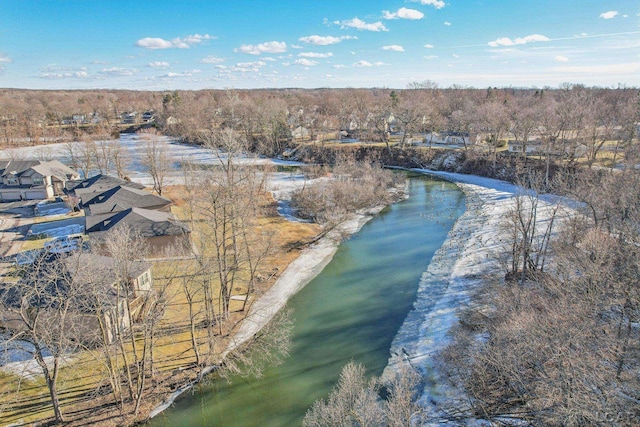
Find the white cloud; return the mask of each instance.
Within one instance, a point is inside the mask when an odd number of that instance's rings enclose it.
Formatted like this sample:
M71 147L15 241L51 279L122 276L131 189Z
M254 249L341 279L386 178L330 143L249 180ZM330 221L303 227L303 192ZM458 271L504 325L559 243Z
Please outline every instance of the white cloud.
M418 2L423 5L427 5L435 7L436 9L440 9L445 7L445 2L441 0L410 0L413 2Z
M260 68L266 65L266 63L262 61L253 61L251 62L241 62L236 64L236 67L243 68L251 68L256 67Z
M357 37L351 36L340 36L342 37L326 36L313 35L311 36L300 37L299 41L310 44L315 45L330 45L339 43L344 40L353 39L357 39Z
M428 55L430 56L425 56L425 59L430 60L438 58L438 56L434 55Z
M158 68L165 68L170 66L170 64L168 62L164 61L153 61L149 63L148 64L149 67Z
M111 67L113 68L105 69L101 70L99 73L103 75L118 76L129 76L134 75L137 71L138 70L125 68Z
M226 61L223 59L218 57L212 56L214 55L210 55L200 60L201 63L212 64L216 64Z
M398 45L389 45L387 46L383 46L382 49L384 50L400 52L404 52L404 48L402 46Z
M86 71L76 71L78 72L55 73L42 73L37 76L40 78L54 79L77 78L81 78L79 79L90 77Z
M383 31L388 31L388 30L383 23L379 21L374 23L367 23L363 21L356 17L352 18L354 19L343 21L336 21L335 24L341 25L341 28L354 28L359 30L363 30L376 32Z
M251 62L243 62L237 63L233 69L233 71L242 72L259 72L261 68L267 65L265 62L261 61L253 61Z
M193 69L195 70L180 72L182 73L170 72L164 75L160 76L162 78L172 78L189 77L194 76L192 75L201 73L201 70L197 69Z
M424 48L430 49L434 48L434 45L430 44L426 44L425 43Z
M140 39L135 43L136 46L148 49L168 49L172 48L187 49L194 45L202 43L204 40L208 40L214 38L207 34L203 35L197 34L189 35L183 38L175 38L171 40L167 40L160 38L148 37Z
M261 43L257 45L253 45L249 44L240 46L241 47L234 50L237 52L245 53L255 55L259 55L263 53L279 53L286 52L287 46L285 42L271 41L269 42Z
M383 62L379 62L371 63L367 61L362 60L352 64L353 67L372 67L376 66L376 67L380 66L389 65Z
M294 62L295 64L305 66L307 67L316 65L319 63L316 61L311 60L304 58L300 59L299 59Z
M523 45L527 43L534 42L542 42L551 41L548 37L538 34L534 34L523 37L520 37L513 40L507 37L498 38L497 40L489 42L488 45L492 47L505 46Z
M5 63L10 63L11 61L11 59L2 52L0 52L0 72L3 72Z
M314 58L328 58L333 56L332 52L325 53L309 52L302 52L297 55L301 57Z
M452 25L451 22L447 21L444 21L443 25L447 26L451 26Z
M141 47L148 49L168 49L173 47L172 42L168 41L161 38L154 38L148 37L139 40L136 42L136 46Z
M565 56L561 55L557 55L556 57L555 55L555 60L559 62L567 62L570 60Z
M341 64L337 64L333 66L333 68L338 69L348 68L346 67L348 66Z
M418 10L402 7L395 12L383 11L383 19L401 19L418 20L423 18L424 14Z
M600 18L607 19L611 19L617 16L619 12L615 11L606 11L608 12L601 13L599 16Z
M451 55L455 58L460 58L460 56L454 53L454 54Z
M49 79L85 79L90 77L85 67L75 70L69 68L63 67L52 66L48 66L43 68L37 76L38 78Z

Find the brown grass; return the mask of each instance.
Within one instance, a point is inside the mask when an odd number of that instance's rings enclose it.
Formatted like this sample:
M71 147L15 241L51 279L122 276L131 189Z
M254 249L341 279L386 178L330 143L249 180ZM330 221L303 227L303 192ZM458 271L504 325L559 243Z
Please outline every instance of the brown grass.
M126 425L146 418L146 414L178 386L195 379L197 374L188 323L188 306L182 290L182 280L175 277L175 271L184 272L189 269L189 261L154 262L153 272L155 288L165 290L167 302L166 310L160 324L160 331L154 351L155 376L149 379L139 416L134 416L129 413L121 414L113 404L113 398L108 392L107 374L99 353L87 350L74 355L74 361L61 370L59 384L63 412L68 420L68 426L110 425ZM266 279L258 283L249 301L254 301L273 285L279 274L300 254L293 248L317 235L319 229L316 225L289 222L277 215L274 200L266 193L260 203L268 208L258 222L258 231L272 232L275 240L275 250L265 263L259 274ZM33 423L50 421L53 416L46 385L42 378L35 380L22 380L14 375L0 373L0 418L3 423ZM226 348L229 338L228 334L244 316L241 301L234 301L231 306L232 313L222 336L218 337L218 350ZM181 196L184 192L180 185L164 189L163 195L174 200L173 213L179 218L185 220L185 202ZM237 294L246 293L246 285L240 283L235 290ZM204 343L206 331L198 329L199 340Z

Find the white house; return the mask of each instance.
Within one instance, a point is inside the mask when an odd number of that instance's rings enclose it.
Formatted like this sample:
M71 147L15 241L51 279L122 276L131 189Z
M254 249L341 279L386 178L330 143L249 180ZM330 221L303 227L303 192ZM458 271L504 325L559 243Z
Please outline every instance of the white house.
M507 146L508 144L508 151L511 153L523 153L526 149L526 154L533 154L541 151L541 143L538 141L528 141L525 145L522 141L509 140Z
M463 132L447 131L442 132L431 132L426 134L424 140L424 144L433 144L456 145L468 145L472 144L472 142L469 133Z

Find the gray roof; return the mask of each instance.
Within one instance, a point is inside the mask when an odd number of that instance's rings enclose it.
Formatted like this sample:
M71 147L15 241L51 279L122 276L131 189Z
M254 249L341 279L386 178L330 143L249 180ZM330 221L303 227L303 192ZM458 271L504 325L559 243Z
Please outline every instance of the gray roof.
M3 161L0 163L1 175L2 176L14 175L19 176L32 167L39 164L41 162L37 160L9 160L7 161Z
M127 226L139 233L143 237L150 237L180 235L191 232L188 228L177 221L173 215L169 213L159 211L137 208L130 208L119 212L87 216L86 219L86 233L100 233L108 231L117 226Z
M11 174L17 176L32 176L36 172L42 176L52 176L64 182L78 176L77 172L57 160L47 161L41 161L31 159L33 160L19 160L1 161L0 164L1 176L7 176Z
M114 258L82 251L76 251L64 258L65 267L69 270L72 271L80 266L86 265L91 266L92 270L100 271L103 278L103 283L108 285L115 283L117 279L115 272L117 268L117 260ZM127 274L129 279L136 278L151 268L151 263L144 261L131 261L128 265L128 269Z
M112 212L121 211L130 208L159 209L166 207L173 202L166 198L152 194L144 190L126 187L118 186L101 193L91 193L87 194L81 193L80 197L83 207L89 207L90 215L97 215Z
M101 174L82 180L70 181L65 186L68 192L90 192L102 192L113 188L119 186L141 189L145 189L144 185L111 176Z
M88 252L77 251L70 254L48 254L40 255L27 269L20 282L33 283L39 282L44 291L51 294L67 293L71 283L78 286L91 285L92 289L99 289L103 302L113 301L114 295L113 285L117 283L119 279L117 271L117 259ZM135 279L151 268L151 263L144 261L131 261L127 266L127 279ZM88 310L91 304L81 293L68 295L69 298L79 298L74 304L77 310ZM46 293L32 296L31 304L41 307L51 303ZM13 304L18 304L21 297L20 287L7 289L9 301Z

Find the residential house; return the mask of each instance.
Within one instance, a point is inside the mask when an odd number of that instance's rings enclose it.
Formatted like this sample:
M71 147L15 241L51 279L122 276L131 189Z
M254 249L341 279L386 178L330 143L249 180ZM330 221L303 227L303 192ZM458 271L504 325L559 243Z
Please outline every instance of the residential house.
M58 297L73 299L72 310L69 317L75 338L88 345L94 344L102 340L100 323L104 326L105 339L109 342L113 341L117 330L124 331L128 330L132 323L143 319L145 315L145 303L153 294L153 281L150 262L129 261L125 270L116 259L87 252L76 251L69 253L49 253L39 257L26 270L18 286L8 286L0 288L3 300L16 307L25 304L23 296L32 285L40 290L27 301L31 309L41 310L43 316L52 313ZM9 329L19 328L20 323L10 311L0 312L0 325Z
M56 160L49 161L31 160L5 160L0 162L0 176L2 180L0 187L0 200L5 201L50 199L64 194L64 189L67 182L79 178L79 173Z
M170 212L172 201L166 198L149 193L148 191L124 186L117 186L110 189L99 192L90 192L91 188L80 191L75 191L80 200L80 208L89 209L88 215L93 215L124 210L128 208L133 207L155 210L166 212Z
M155 121L155 115L152 109L144 112L141 117L142 121L142 123L151 123Z
M297 126L292 132L292 137L296 140L304 140L309 139L310 135L310 133L308 129L302 126Z
M508 151L511 153L522 153L526 151L526 154L534 154L538 152L542 151L542 145L540 141L536 141L532 140L527 142L526 144L521 141L509 140L507 144L508 146Z
M138 113L134 111L135 112L126 112L122 113L121 118L121 123L124 124L136 124Z
M473 143L469 133L465 132L449 131L445 131L443 132L431 132L426 134L423 141L426 144L434 144L453 145L460 146L469 145Z
M68 181L65 186L65 192L68 194L73 195L75 190L86 189L90 188L95 192L107 190L117 186L124 186L139 189L145 189L144 185L118 178L105 175L99 174L89 178L78 180Z
M69 183L66 190L70 198L76 202L78 207L85 210L85 232L95 248L100 246L106 232L119 226L128 227L148 241L151 255L160 255L165 249L172 248L187 249L190 245L190 230L185 226L179 223L171 213L172 200L149 193L142 185L117 178L102 175Z
M187 250L191 245L189 228L177 221L171 213L153 210L132 207L127 209L113 212L103 212L86 216L86 232L92 241L92 247L99 248L106 237L107 232L122 227L127 227L135 232L147 241L149 250L149 255L154 256L162 255L165 250L170 249L179 252Z

